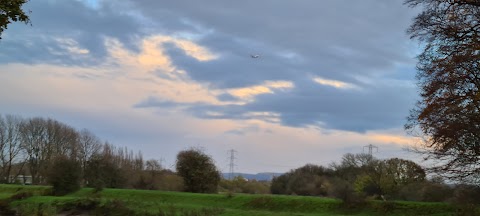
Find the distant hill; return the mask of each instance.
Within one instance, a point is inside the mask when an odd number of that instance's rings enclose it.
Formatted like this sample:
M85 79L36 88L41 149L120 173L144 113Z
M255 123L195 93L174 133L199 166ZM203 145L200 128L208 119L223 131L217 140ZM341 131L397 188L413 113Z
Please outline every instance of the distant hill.
M241 173L234 173L233 176L241 176L248 180L267 181L271 181L274 176L279 176L283 174L284 173L273 173L266 172L262 173L253 174ZM230 173L222 173L223 178L227 179L230 177Z

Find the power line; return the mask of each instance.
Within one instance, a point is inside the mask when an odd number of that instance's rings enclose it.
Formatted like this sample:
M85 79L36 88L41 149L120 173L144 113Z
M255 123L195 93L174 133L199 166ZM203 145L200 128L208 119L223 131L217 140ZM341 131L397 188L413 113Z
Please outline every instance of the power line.
M363 151L365 154L365 148L368 148L368 153L371 157L373 154L373 149L376 149L376 152L378 152L378 147L374 145L370 144L366 146L363 146Z
M234 167L236 166L235 161L235 159L237 159L235 156L235 155L237 152L236 150L232 149L228 151L230 155L229 158L230 163L229 164L229 178L230 180L233 179L234 175Z

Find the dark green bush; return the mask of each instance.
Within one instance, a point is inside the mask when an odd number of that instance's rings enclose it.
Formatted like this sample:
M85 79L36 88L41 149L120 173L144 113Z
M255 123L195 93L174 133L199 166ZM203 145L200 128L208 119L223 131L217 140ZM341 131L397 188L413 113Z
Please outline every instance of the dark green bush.
M58 157L54 162L48 173L47 179L49 184L52 185L53 194L59 196L74 192L81 188L81 167L80 163L72 159L64 157Z

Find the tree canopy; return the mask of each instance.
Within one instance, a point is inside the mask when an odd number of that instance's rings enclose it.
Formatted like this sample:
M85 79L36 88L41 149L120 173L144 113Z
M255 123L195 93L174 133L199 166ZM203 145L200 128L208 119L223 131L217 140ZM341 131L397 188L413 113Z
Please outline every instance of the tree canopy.
M417 77L421 98L413 110L405 127L412 132L419 130L424 137L425 143L419 151L426 154L426 159L435 159L441 162L430 169L453 179L465 180L480 174L480 52L480 0L406 0L406 4L412 7L423 7L422 12L415 17L413 23L408 30L411 38L417 39L424 44L423 52L418 56Z
M22 10L22 6L30 0L3 0L1 1L0 2L0 39L3 32L7 28L10 23L19 21L27 24L31 22L30 21L29 17L26 12Z
M176 170L179 176L183 178L185 186L185 190L189 192L204 193L211 193L217 191L218 184L220 180L220 172L219 172L210 156L206 155L205 153L200 150L196 149L191 149L189 150L182 151L177 154Z

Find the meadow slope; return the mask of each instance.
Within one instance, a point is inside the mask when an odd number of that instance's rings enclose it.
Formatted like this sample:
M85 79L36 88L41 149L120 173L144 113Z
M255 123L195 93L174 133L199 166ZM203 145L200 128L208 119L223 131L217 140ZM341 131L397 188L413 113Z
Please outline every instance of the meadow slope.
M441 216L454 215L456 208L446 203L396 202L368 201L363 207L352 209L345 208L339 200L328 198L277 195L219 194L196 194L192 193L118 189L104 189L96 194L92 188L84 188L77 192L60 197L48 196L50 188L45 186L34 186L0 185L0 198L3 204L23 215L59 215L62 211L74 215L77 208L78 214L105 215L122 215L121 210L129 211L126 215L216 215L234 216L243 215L254 216L283 215L307 216L312 215L327 216L354 215L358 216L377 215L408 216L414 215L418 216L422 215Z

